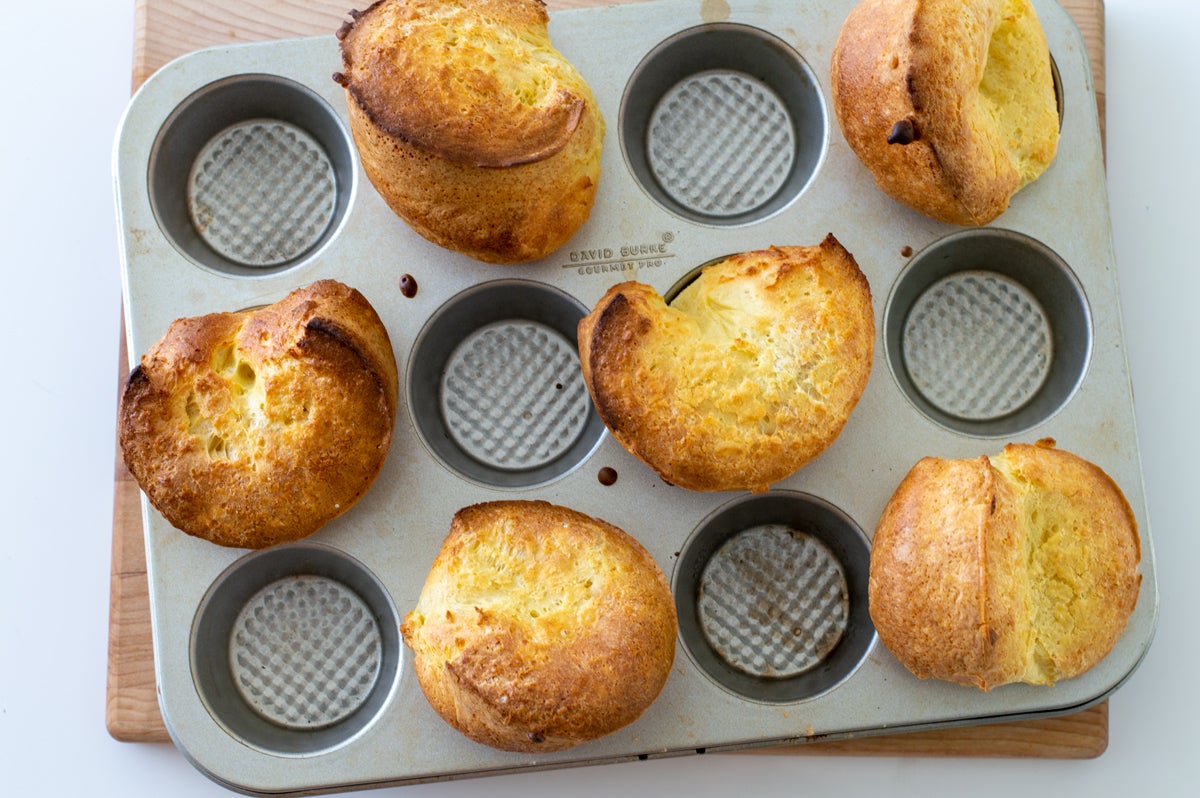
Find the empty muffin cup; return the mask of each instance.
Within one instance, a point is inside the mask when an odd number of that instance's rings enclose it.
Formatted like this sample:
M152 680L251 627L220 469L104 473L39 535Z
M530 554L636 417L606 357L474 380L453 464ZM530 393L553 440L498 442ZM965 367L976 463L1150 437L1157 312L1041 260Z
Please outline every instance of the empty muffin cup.
M1092 333L1089 309L1081 285L1062 259L1041 242L1014 232L991 228L965 231L940 240L913 258L893 288L884 315L884 342L890 368L904 395L927 417L956 432L986 437L1015 435L1046 420L1067 402L1081 381L1090 356Z
M642 188L665 209L692 221L724 226L744 224L768 217L790 204L809 183L824 153L827 130L826 112L815 77L803 59L783 41L762 30L743 25L721 23L689 29L664 41L644 58L629 80L619 110L620 139L626 162Z
M385 589L361 564L334 549L309 543L282 546L252 554L237 562L216 581L200 605L192 635L191 654L194 682L209 713L227 732L247 745L282 755L316 754L339 746L360 733L379 715L394 687L401 661L397 613Z
M769 703L795 702L823 694L847 678L863 660L875 636L866 605L869 549L866 537L852 520L835 506L812 495L792 492L775 492L733 501L704 520L684 546L675 570L673 585L682 640L691 659L716 684L747 699Z
M408 398L414 421L424 443L441 462L460 476L489 486L519 488L545 483L569 472L592 452L605 429L593 408L580 369L575 329L587 310L574 299L549 286L520 280L502 280L478 285L453 298L432 317L415 341L407 378Z
M148 185L151 204L160 227L180 252L202 266L233 274L260 274L292 266L317 250L334 236L346 214L354 184L353 149L347 133L331 107L308 87L272 75L240 75L219 80L193 93L177 107L160 129L150 156Z

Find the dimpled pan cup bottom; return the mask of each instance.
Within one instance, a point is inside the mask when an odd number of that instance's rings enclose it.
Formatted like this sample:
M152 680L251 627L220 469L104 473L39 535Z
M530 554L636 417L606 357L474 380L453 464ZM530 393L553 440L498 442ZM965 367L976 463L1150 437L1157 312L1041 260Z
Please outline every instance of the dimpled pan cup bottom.
M735 215L755 210L771 199L784 185L794 165L795 133L790 116L781 99L767 85L743 73L715 70L692 75L668 90L651 114L648 138L647 158L651 171L665 192L682 206L693 211L715 217Z
M769 678L788 678L802 673L820 664L841 640L849 624L849 593L843 569L827 547L811 536L785 526L772 524L749 529L732 537L715 552L702 573L697 609L700 627L713 649L733 667L754 676Z
M523 320L504 320L487 325L468 335L450 355L441 385L442 411L450 435L465 452L486 465L503 470L522 470L544 466L565 454L581 436L591 410L575 347L556 331L540 323Z
M932 284L914 303L903 327L902 348L905 366L914 386L934 407L959 418L975 420L995 419L1016 411L1037 394L1050 372L1052 335L1047 315L1035 297L1016 281L992 272L966 271L950 275Z
M268 721L288 729L314 729L336 724L356 711L371 693L381 669L381 638L377 622L362 598L338 582L323 576L297 575L273 582L254 595L237 616L230 638L229 657L234 682L246 703Z
M260 267L280 265L298 257L319 243L334 217L337 191L333 169L321 146L312 137L294 125L276 120L262 119L235 124L217 134L200 151L190 173L188 187L188 210L196 231L215 252L241 265Z

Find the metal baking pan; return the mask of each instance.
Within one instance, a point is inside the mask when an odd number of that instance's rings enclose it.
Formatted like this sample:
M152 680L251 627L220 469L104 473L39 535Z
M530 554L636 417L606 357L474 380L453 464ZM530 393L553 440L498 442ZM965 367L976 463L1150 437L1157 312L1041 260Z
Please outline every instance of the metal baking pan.
M552 40L590 82L609 125L594 215L566 246L540 263L488 266L441 249L417 236L385 206L361 173L348 131L335 36L209 49L161 68L134 97L121 126L114 158L129 350L136 359L179 317L262 305L319 278L336 278L363 291L389 328L401 374L401 401L392 451L376 484L356 506L305 542L254 553L221 548L181 534L144 503L155 663L164 720L177 746L205 775L235 790L263 794L308 793L995 721L1072 712L1107 697L1134 671L1154 635L1157 590L1114 267L1096 103L1083 41L1067 14L1054 1L1035 1L1062 83L1062 137L1056 162L989 227L957 229L915 215L885 197L845 145L831 112L828 63L851 0L790 4L670 1L553 13ZM867 390L838 440L815 461L764 495L691 493L665 484L607 435L584 391L575 350L575 324L612 283L637 278L667 295L701 264L726 254L773 245L815 244L831 231L853 253L872 286L877 323L876 358ZM878 642L866 612L865 577L873 526L902 476L921 456L971 457L1046 437L1100 465L1123 489L1141 526L1142 594L1129 626L1109 656L1087 674L1046 689L1014 684L988 692L914 678ZM458 508L497 498L541 498L603 518L639 538L670 578L681 616L676 666L659 700L637 722L600 740L543 757L502 752L469 742L437 717L424 699L397 631Z

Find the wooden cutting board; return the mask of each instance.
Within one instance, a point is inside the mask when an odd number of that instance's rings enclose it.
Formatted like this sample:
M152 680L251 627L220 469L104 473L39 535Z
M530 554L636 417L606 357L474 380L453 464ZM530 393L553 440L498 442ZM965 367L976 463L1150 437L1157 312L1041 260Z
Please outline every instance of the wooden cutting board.
M136 742L169 740L157 703L142 520L139 489L124 465L118 449L115 463L113 535L106 721L109 733L118 740ZM133 64L133 89L173 58L207 46L331 33L344 21L355 0L136 0ZM1064 758L1093 758L1104 752L1108 742L1108 703L1104 702L1079 713L1063 717L791 746L771 749L769 753ZM1080 28L1090 54L1103 135L1104 109L1104 0L1060 0ZM547 0L550 10L614 3L610 0ZM120 341L119 389L126 376L127 353L123 334ZM364 8L371 0L358 0Z

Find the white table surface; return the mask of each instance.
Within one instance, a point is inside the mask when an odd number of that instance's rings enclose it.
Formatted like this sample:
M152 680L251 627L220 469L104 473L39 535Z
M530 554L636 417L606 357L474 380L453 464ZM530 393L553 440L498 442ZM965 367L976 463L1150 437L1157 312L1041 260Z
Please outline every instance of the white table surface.
M0 128L0 251L8 342L0 356L0 465L5 517L0 526L0 788L9 796L206 796L231 794L196 772L171 745L116 743L105 731L104 714L120 276L111 176L111 144L130 91L133 0L64 0L56 4L9 4L8 21L0 31L0 76L8 99ZM1190 501L1200 489L1198 318L1200 314L1200 68L1200 4L1193 0L1107 0L1108 163L1112 221L1161 598L1158 633L1144 664L1110 701L1110 748L1095 761L1067 761L737 756L693 757L399 788L376 793L399 796L538 796L743 795L1002 796L1023 795L1154 796L1192 794L1197 770L1193 728L1200 706L1195 670L1200 660L1195 614L1200 605L1200 535Z

